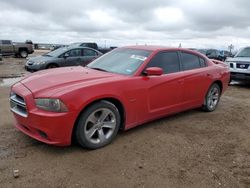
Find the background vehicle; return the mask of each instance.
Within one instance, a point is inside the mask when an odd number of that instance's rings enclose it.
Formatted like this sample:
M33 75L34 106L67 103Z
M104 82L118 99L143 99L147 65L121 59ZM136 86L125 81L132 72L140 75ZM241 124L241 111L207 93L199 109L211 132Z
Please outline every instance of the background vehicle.
M74 43L69 46L74 47L87 47L92 48L99 51L103 53L106 53L116 48L117 47L103 48L98 47L97 43L85 42L81 43Z
M217 59L215 60L225 61L226 57L223 52L215 49L209 49L207 50L206 51L206 56L211 59Z
M30 75L13 86L11 89L10 99L11 109L17 121L16 127L26 134L36 139L49 144L62 145L70 145L73 136L83 147L94 149L102 147L110 143L115 137L119 129L129 129L144 123L167 115L194 108L202 108L206 111L210 112L215 110L219 102L221 94L227 89L230 75L228 67L222 62L216 60L212 61L200 53L184 49L147 46L132 46L130 47L119 48L108 53L97 59L85 67L74 67L43 71Z
M94 59L102 55L102 53L96 50L90 48L82 47L62 47L48 53L44 54L44 55L31 58L26 62L25 69L32 72L44 69L60 67L71 66L75 66L80 65L84 66L91 62Z
M21 58L25 58L29 55L27 54L32 54L34 51L33 45L31 41L27 41L27 43L14 43L10 40L0 40L0 49L3 56L13 55L23 57Z
M2 61L2 57L1 50L0 48L0 61Z
M195 49L195 51L197 51L202 54L205 55L206 55L206 51L208 50L205 49Z
M231 80L250 80L250 47L246 47L242 49L235 55L235 56L231 58L227 58L226 62L230 68Z

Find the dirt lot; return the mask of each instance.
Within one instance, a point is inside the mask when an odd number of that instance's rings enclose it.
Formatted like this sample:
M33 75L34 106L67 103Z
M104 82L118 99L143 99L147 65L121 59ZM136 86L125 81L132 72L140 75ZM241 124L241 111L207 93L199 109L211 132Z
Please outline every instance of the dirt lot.
M104 148L93 151L85 150L77 146L63 147L55 147L43 144L26 136L14 128L12 115L9 111L8 96L10 83L18 80L0 79L0 179L0 187L126 187L232 187L250 187L250 84L235 84L231 85L221 100L217 110L211 113L206 113L198 110L194 110L182 113L150 123L144 125L126 132L122 132L112 144ZM11 58L7 58L0 65L0 77L15 77L26 74L23 68L24 60ZM20 178L13 178L13 169L19 169Z

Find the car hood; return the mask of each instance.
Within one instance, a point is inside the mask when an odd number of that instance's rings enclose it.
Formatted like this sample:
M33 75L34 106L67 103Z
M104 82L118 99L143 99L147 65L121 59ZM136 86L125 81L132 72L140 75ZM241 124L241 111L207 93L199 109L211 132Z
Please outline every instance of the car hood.
M250 57L236 57L232 58L229 58L225 61L232 62L250 62Z
M76 67L71 67L51 69L37 72L33 73L26 77L22 80L20 82L28 88L33 94L36 98L39 94L39 97L49 97L56 93L66 89L70 86L84 87L105 82L109 80L117 79L123 75L119 75L111 73L94 70L89 68L86 68L79 66Z

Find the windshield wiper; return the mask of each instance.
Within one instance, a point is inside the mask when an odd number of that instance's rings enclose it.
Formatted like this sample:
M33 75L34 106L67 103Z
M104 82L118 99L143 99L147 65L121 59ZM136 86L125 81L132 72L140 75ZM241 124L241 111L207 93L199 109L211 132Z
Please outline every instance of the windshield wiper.
M87 67L92 69L101 71L105 72L109 72L106 70L101 68L95 67L88 67L87 65Z

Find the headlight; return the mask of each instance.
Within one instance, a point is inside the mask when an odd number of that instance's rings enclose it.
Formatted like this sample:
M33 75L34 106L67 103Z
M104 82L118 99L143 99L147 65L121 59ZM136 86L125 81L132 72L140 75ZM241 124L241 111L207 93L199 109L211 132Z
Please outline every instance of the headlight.
M38 65L42 65L46 63L47 62L36 62L33 64Z
M64 112L68 111L67 107L66 106L60 99L56 99L42 98L37 98L39 99L35 99L36 106L41 109L48 111L59 112Z

